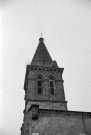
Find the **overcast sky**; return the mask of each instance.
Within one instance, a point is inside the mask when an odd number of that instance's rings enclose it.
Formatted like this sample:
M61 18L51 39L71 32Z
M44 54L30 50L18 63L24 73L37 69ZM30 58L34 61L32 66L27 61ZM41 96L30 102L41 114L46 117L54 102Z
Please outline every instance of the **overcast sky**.
M0 135L20 135L20 129L23 121L24 99L24 92L23 88L26 69L26 64L30 63L32 59L38 44L41 33L42 32L45 44L53 60L56 60L59 66L64 68L63 78L64 80L64 87L66 98L68 102L68 109L78 111L91 111L91 0L17 0L3 0L2 5L2 10L0 10L1 19L2 23L0 26L2 28L0 50L0 74L1 72L0 83Z

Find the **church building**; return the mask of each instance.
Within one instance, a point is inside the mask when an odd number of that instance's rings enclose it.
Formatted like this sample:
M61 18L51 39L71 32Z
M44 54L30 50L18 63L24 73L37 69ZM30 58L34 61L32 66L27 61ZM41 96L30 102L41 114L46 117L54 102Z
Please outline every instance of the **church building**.
M58 67L57 62L53 60L52 59L44 43L44 39L42 38L43 37L39 38L39 43L31 63L30 65L27 65L26 70L24 87L25 93L25 103L24 116L23 123L21 129L21 135L91 135L91 112L89 112L69 111L67 106L67 102L65 98L64 85L64 81L62 77L63 72L65 68L62 68Z

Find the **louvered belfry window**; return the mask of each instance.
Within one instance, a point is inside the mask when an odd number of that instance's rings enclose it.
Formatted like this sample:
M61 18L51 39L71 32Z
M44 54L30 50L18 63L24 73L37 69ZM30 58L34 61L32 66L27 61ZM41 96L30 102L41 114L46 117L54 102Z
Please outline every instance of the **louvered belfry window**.
M51 76L49 79L50 92L51 95L54 95L54 80Z
M42 79L43 78L39 77L37 79L37 84L38 94L42 94Z

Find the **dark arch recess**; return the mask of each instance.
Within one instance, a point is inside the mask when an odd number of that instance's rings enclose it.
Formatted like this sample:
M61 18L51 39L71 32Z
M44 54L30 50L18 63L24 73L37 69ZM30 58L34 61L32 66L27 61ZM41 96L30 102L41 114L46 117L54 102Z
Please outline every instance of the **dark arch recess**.
M36 79L37 92L38 95L41 95L43 92L43 77L40 75L38 75Z
M54 95L55 93L54 86L55 78L52 76L47 77L49 78L49 85L50 95Z

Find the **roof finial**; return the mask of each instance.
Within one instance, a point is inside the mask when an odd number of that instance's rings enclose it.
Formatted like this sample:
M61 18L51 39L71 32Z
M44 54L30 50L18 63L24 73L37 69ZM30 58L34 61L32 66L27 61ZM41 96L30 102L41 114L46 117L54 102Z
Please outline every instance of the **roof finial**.
M41 39L42 37L42 32L41 34Z
M41 38L40 36L39 40L41 42L45 41L44 40L42 36L42 32L41 34Z

